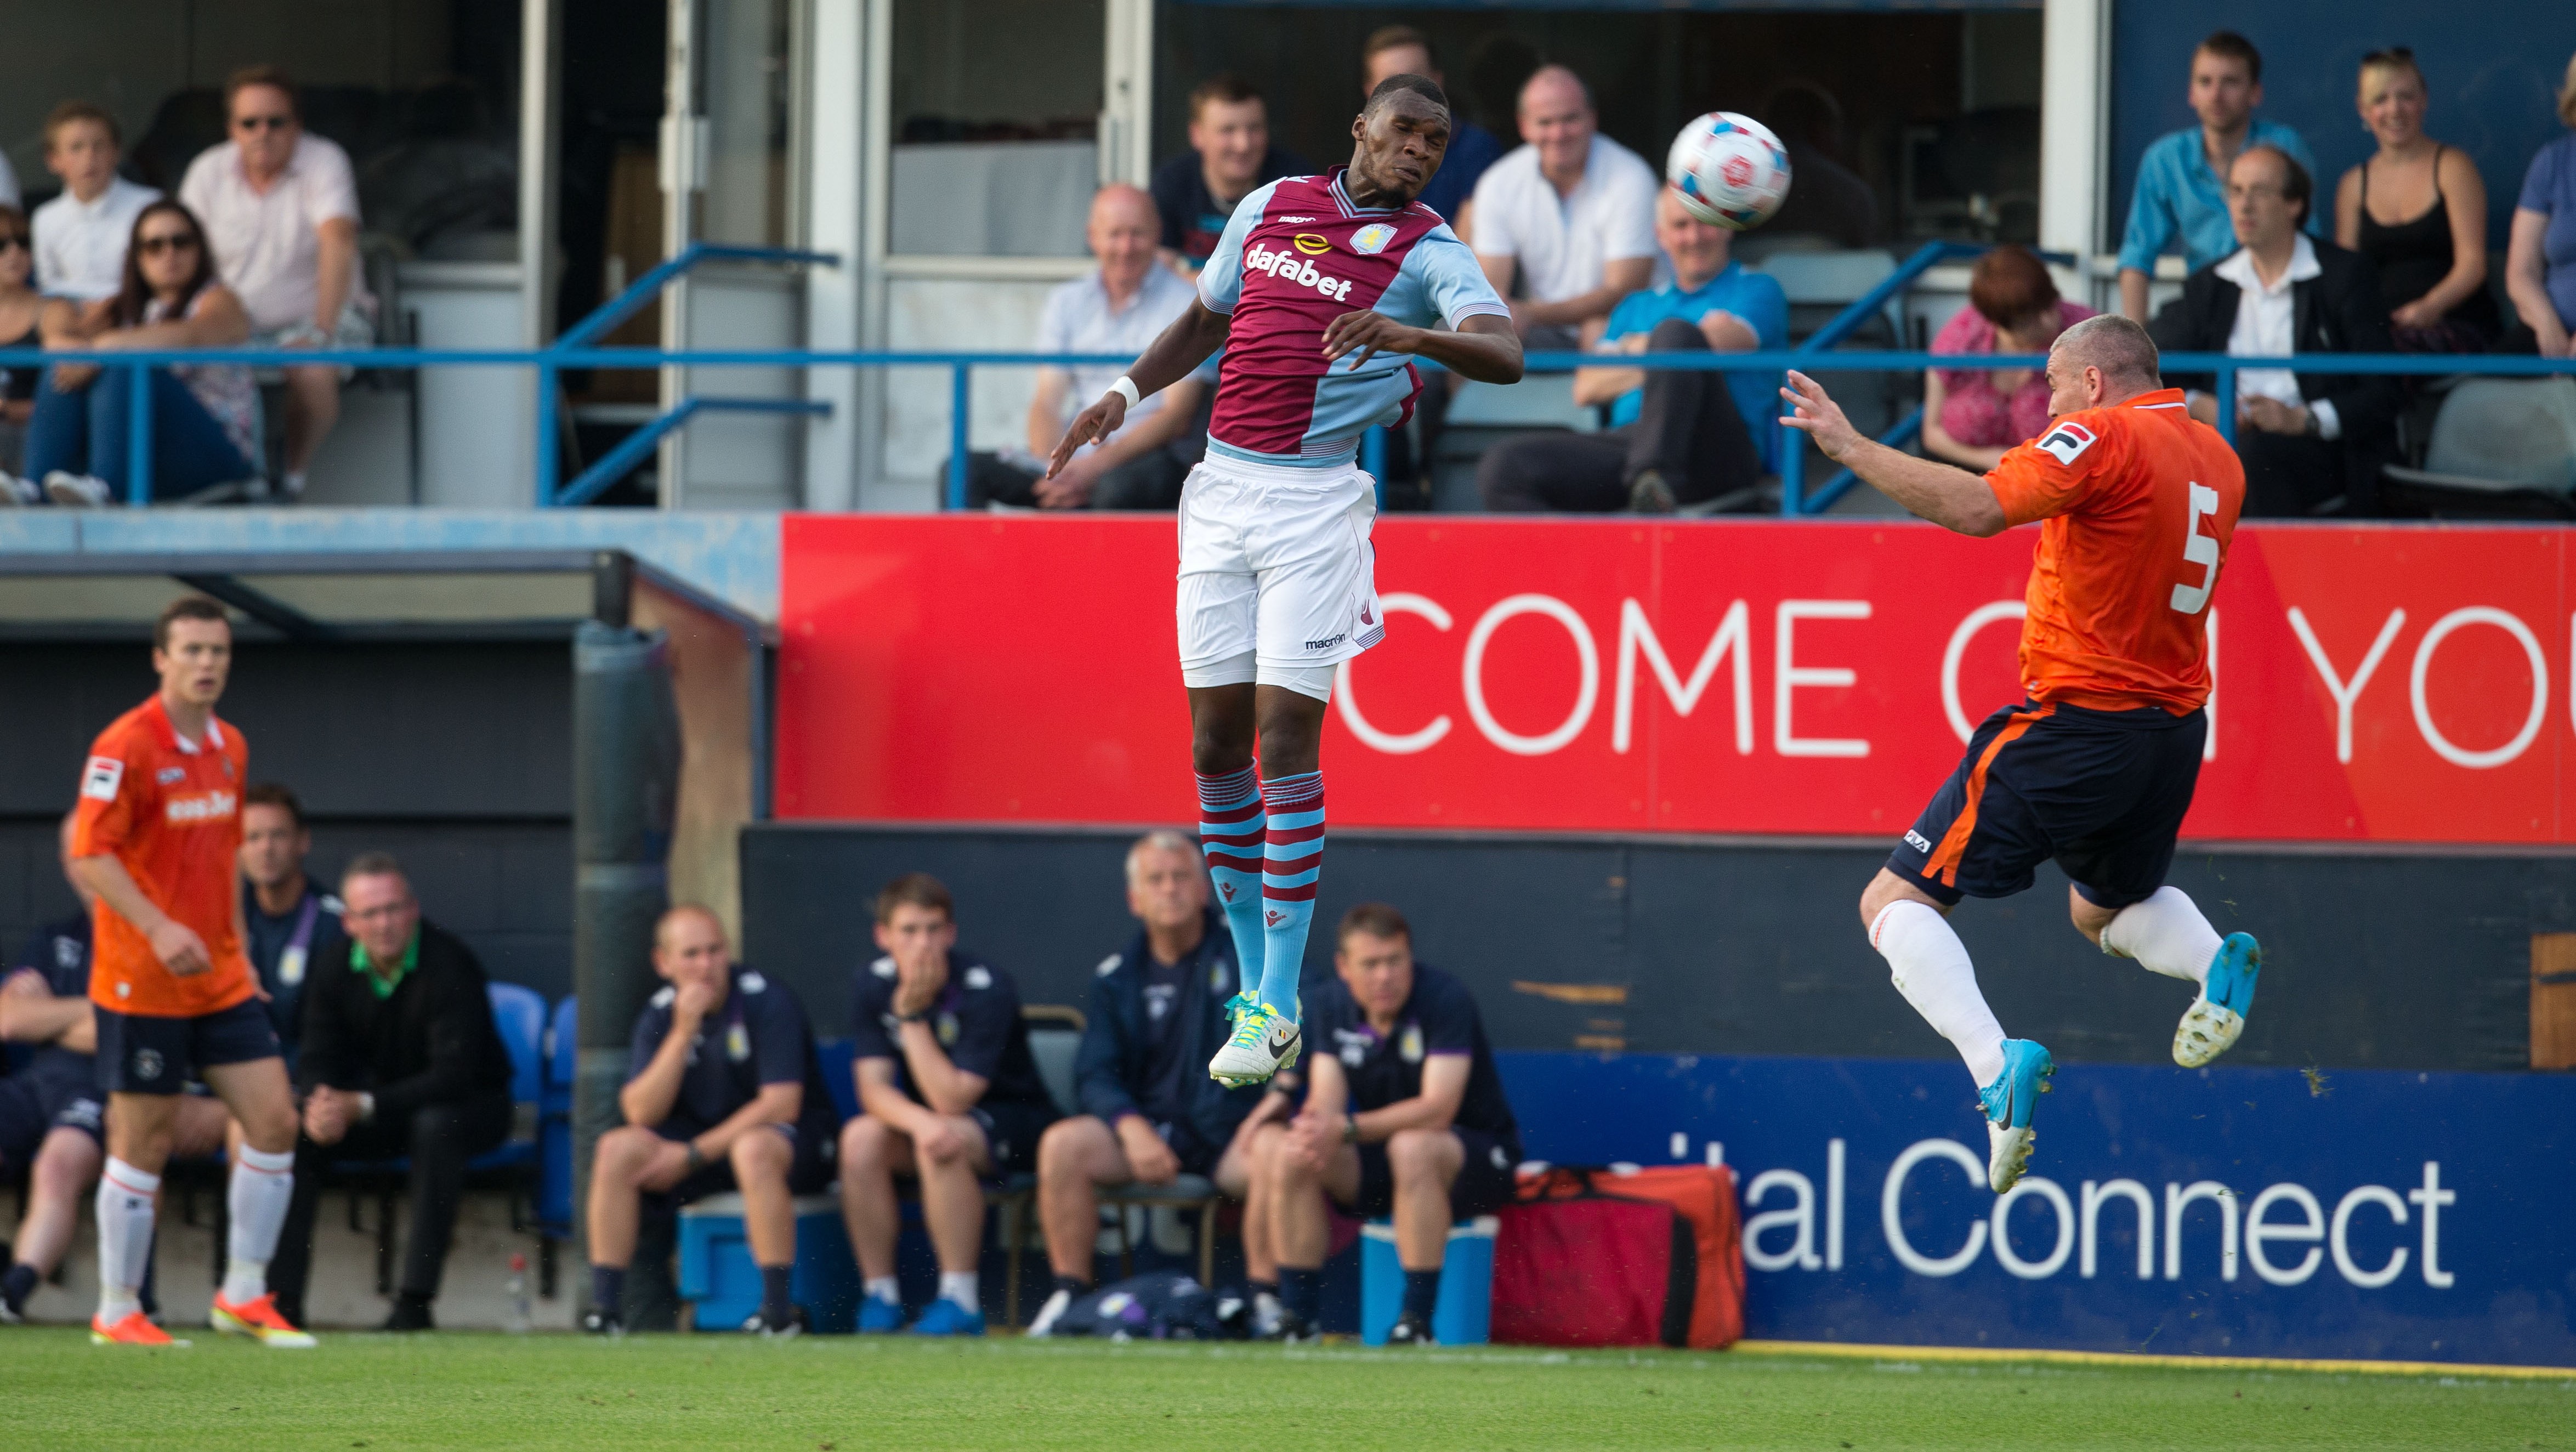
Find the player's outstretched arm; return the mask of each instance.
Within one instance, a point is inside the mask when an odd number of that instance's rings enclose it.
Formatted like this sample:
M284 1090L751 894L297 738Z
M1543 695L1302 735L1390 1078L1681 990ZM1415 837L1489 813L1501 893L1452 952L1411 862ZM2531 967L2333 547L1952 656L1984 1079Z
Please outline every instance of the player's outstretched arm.
M1523 374L1523 348L1508 318L1491 314L1474 314L1460 321L1456 332L1416 328L1370 309L1341 314L1324 330L1323 345L1328 367L1349 355L1354 370L1379 351L1426 357L1471 380L1498 384L1518 383Z
M1861 435L1818 382L1792 369L1780 393L1793 407L1781 424L1810 435L1826 455L1918 517L1970 536L1989 537L2002 532L2009 523L1996 496L1981 476L1951 465L1910 455Z
M1195 298L1189 309L1165 329L1138 358L1127 374L1141 398L1158 392L1189 375L1224 345L1230 331L1231 317L1212 310ZM1124 422L1127 403L1123 395L1113 390L1090 404L1075 419L1050 456L1045 478L1053 478L1083 445L1111 436Z

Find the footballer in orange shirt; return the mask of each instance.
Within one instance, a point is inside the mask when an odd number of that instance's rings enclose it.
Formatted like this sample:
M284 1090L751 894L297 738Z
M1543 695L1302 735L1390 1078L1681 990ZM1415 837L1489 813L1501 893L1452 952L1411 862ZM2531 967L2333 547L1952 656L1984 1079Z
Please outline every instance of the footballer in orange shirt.
M94 901L92 991L101 1087L108 1092L107 1157L96 1193L101 1296L91 1335L98 1344L167 1344L172 1340L141 1312L139 1294L152 1243L155 1199L174 1136L184 1082L200 1076L243 1129L230 1174L228 1261L211 1313L213 1328L280 1347L311 1346L313 1339L279 1316L264 1281L291 1198L296 1117L283 1059L246 957L236 864L248 750L238 731L213 716L231 662L231 628L221 605L202 597L182 597L156 621L152 660L161 688L100 733L81 771L70 868Z
M2250 934L2219 935L2185 894L2164 882L2207 741L2207 615L2244 494L2243 468L2225 440L2188 416L2182 393L2162 387L2154 344L2137 324L2112 314L2079 322L2060 335L2047 360L2052 422L1983 477L1863 438L1813 379L1789 373L1787 425L1807 432L1827 454L1919 517L1980 538L2041 521L2019 652L2026 701L1993 713L1973 735L1964 757L1864 892L1859 911L1900 992L1961 1054L1978 1086L1990 1133L1989 1185L1999 1194L2021 1179L2031 1152L2033 1103L2055 1070L2050 1053L2034 1041L2007 1038L1977 986L1972 963L1945 916L1963 895L2000 898L2030 889L2038 863L2053 859L2069 878L2072 922L2104 951L2197 986L2174 1038L2173 1057L2186 1068L2208 1063L2238 1040L2253 997L2261 950Z

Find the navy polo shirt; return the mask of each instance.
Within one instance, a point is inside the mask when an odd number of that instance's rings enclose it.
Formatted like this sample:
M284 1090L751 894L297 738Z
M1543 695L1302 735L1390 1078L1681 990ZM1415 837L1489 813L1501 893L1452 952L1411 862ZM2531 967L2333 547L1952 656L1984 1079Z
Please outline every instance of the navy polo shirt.
M1472 1060L1467 1085L1453 1123L1455 1127L1489 1134L1504 1142L1515 1159L1520 1152L1517 1128L1473 996L1457 978L1416 961L1412 991L1397 1015L1392 1034L1382 1035L1370 1024L1367 1014L1337 977L1305 1012L1310 1052L1331 1054L1338 1060L1350 1085L1350 1111L1371 1110L1421 1095L1424 1063L1430 1058L1455 1055Z
M42 928L9 963L9 975L25 969L42 975L52 996L88 1000L91 962L91 919L84 914L63 919ZM94 1090L96 1075L93 1056L48 1043L34 1047L27 1057L24 1073L77 1090Z
M934 1035L955 1068L988 1081L979 1106L1022 1104L1053 1107L1038 1071L1020 1015L1021 1001L1015 984L1006 971L951 951L947 981L929 1016ZM881 1058L894 1060L896 1087L916 1102L925 1102L911 1081L900 1045L900 1023L892 1009L899 973L891 956L881 956L855 974L850 1031L856 1059Z
M670 1137L693 1137L723 1122L757 1097L763 1085L800 1082L804 1089L797 1130L823 1144L834 1134L837 1115L822 1076L806 1016L791 989L737 963L726 1001L701 1021L673 1107L657 1129ZM668 984L654 995L636 1022L627 1079L631 1083L653 1060L672 1028L676 989Z

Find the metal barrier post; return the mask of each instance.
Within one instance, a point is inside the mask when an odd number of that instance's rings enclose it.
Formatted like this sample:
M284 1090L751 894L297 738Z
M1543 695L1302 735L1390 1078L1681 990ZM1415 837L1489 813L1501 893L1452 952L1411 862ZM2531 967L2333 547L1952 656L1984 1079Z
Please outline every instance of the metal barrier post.
M1797 430L1775 425L1781 436L1780 480L1782 489L1781 510L1782 517L1795 517L1804 513L1803 480L1806 453L1807 435Z
M967 507L968 493L971 390L970 381L971 365L959 363L952 367L951 451L946 484L946 508L956 511Z
M130 385L128 432L128 504L134 507L146 507L151 502L153 477L153 429L150 365L138 363L129 368L126 375Z
M1385 475L1385 460L1387 448L1387 430L1382 427L1372 427L1364 432L1360 448L1360 467L1373 479L1377 506L1382 510L1385 506L1387 486Z
M552 508L557 506L561 456L560 421L556 402L560 373L548 349L541 355L535 371L536 442L535 479L537 505L541 508Z
M2215 370L2214 381L2218 414L2217 429L2232 448L2235 442L2237 415L2236 371L2233 367L2222 364Z

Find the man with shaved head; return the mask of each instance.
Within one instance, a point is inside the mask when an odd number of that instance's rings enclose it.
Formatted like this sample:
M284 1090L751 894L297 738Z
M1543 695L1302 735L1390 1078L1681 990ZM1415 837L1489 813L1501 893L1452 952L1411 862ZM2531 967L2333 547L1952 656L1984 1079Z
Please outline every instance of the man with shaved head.
M1824 452L1915 514L1957 532L1985 538L2020 524L2042 522L2025 602L2019 671L2028 699L1993 713L1972 736L1963 759L1863 893L1859 912L1899 991L1966 1060L1990 1128L1989 1186L2000 1195L2022 1179L2033 1146L2032 1109L2056 1067L2041 1044L2007 1037L1980 993L1966 948L1945 919L1963 895L2005 897L2031 888L2038 863L2053 859L2070 880L2070 918L2102 951L2196 986L2172 1045L2177 1064L2199 1068L2235 1043L2253 999L2261 949L2249 933L2219 934L2183 892L2164 883L2208 739L2210 605L2245 494L2245 471L2224 439L2190 414L2182 391L2162 386L2154 343L2135 321L2104 314L2066 328L2047 359L2052 422L1982 477L1865 438L1812 378L1789 372L1790 425L1814 437Z
M683 904L665 913L656 925L653 967L667 985L651 998L635 1024L627 1081L618 1098L625 1124L602 1135L596 1147L588 1209L588 1251L593 1270L592 1302L583 1328L598 1335L622 1332L625 1282L644 1212L667 1215L704 1196L739 1190L746 1236L763 1280L762 1305L742 1329L765 1336L796 1336L806 1325L805 1311L790 1298L795 1246L794 1196L818 1193L831 1180L837 1113L822 1076L808 1020L791 989L731 960L724 925L705 907Z
M1120 374L1117 366L1040 367L1026 423L1026 448L971 455L968 488L970 506L1168 510L1176 507L1187 472L1204 451L1205 421L1201 407L1215 376L1212 366L1202 368L1139 405L1117 436L1081 449L1052 477L1045 477L1045 459L1072 417L1074 401L1098 397ZM1100 265L1097 272L1056 287L1044 303L1032 348L1036 352L1134 355L1188 308L1195 294L1191 282L1157 262L1158 212L1152 196L1132 184L1114 183L1095 193L1086 229L1087 246Z

